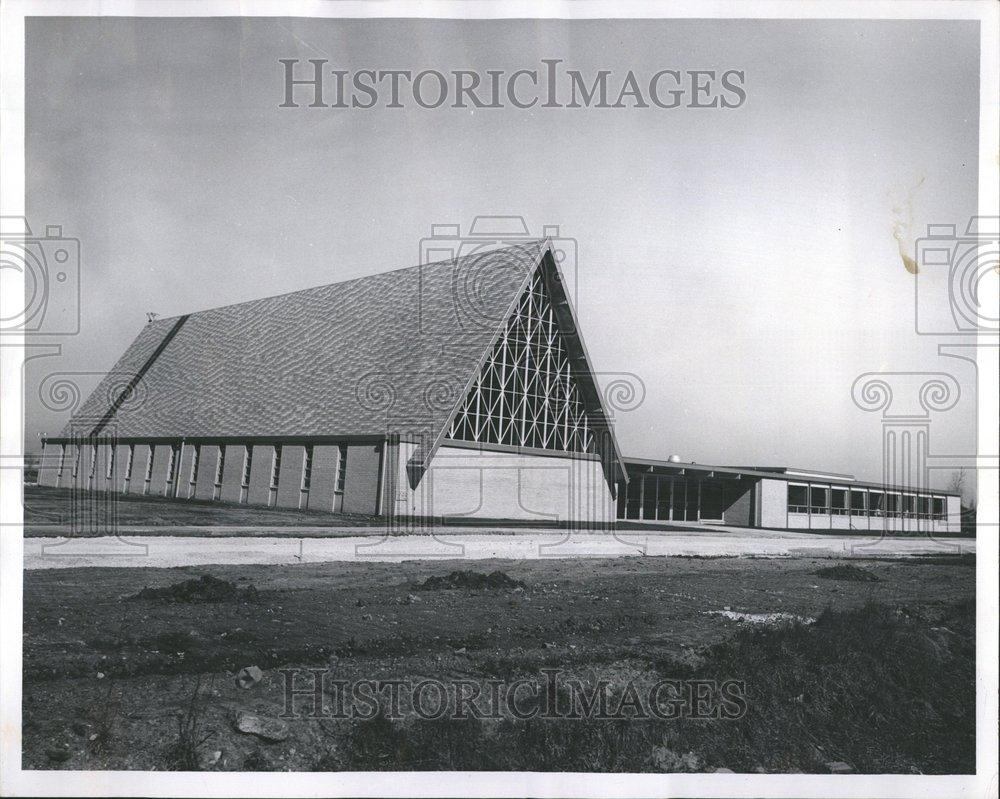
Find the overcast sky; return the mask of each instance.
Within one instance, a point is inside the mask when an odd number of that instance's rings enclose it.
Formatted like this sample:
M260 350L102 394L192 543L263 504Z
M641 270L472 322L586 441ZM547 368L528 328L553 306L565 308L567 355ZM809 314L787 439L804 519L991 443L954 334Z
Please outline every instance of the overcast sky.
M977 196L978 27L976 23L780 21L325 21L217 19L189 20L32 20L27 29L27 207L32 227L57 224L82 242L82 328L59 355L29 365L27 439L58 431L66 418L40 406L37 383L47 372L106 372L145 323L145 311L173 315L415 264L432 223L469 224L477 214L521 214L535 233L552 224L578 243L578 315L597 372L635 372L646 386L643 405L618 419L617 430L625 454L725 464L796 465L881 478L880 417L854 407L851 384L863 371L950 371L964 388L960 403L933 421L931 452L971 453L975 404L972 365L937 355L938 339L914 334L913 276L904 268L892 233L897 222L908 247L928 222L962 224L975 212ZM340 69L538 69L542 58L564 58L563 69L651 75L663 69L743 69L747 99L739 109L420 109L281 109L283 95L281 58L326 58Z

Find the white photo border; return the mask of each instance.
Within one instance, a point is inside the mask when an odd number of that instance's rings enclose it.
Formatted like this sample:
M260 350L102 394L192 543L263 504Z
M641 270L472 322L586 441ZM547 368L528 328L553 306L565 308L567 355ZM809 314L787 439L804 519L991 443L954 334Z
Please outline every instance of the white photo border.
M0 723L0 794L12 796L439 796L443 797L526 796L642 797L663 796L894 797L997 796L998 660L998 490L992 470L979 470L978 505L980 519L992 520L991 533L977 538L977 774L969 776L847 775L629 774L490 772L209 773L21 770L22 608L23 520L21 459L23 452L22 340L7 335L0 350L0 384L5 386L0 411L0 523ZM0 5L0 212L6 216L25 216L24 113L25 16L413 18L562 18L926 19L981 21L979 215L1000 216L1000 5L990 0L820 0L810 3L785 0L750 2L658 2L595 0L564 1L429 0L422 2L318 2L314 0L11 0ZM998 439L998 349L984 341L977 351L980 393L978 399L979 453L994 453ZM0 272L0 296L24 298L23 276ZM995 305L983 314L997 318Z

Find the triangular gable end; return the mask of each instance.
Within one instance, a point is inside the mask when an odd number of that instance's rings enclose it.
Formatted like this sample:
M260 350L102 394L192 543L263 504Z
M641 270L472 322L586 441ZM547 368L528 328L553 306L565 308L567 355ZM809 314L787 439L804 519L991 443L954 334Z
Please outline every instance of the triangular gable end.
M611 487L624 472L615 438L575 320L560 272L548 246L481 360L477 371L427 456L416 453L407 466L412 487L417 485L438 446L446 439L558 452L598 455L604 466L605 475Z

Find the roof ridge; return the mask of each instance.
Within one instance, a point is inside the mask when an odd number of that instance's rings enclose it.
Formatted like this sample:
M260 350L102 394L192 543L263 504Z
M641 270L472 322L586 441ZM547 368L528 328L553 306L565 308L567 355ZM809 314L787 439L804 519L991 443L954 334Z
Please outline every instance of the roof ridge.
M337 285L344 285L377 277L420 268L461 261L482 253L474 252L467 255L425 263L421 263L341 280L275 294L210 307L166 317L158 317L155 322L175 321L183 317L194 316L224 309L293 295L312 291ZM544 245L548 238L542 238L526 239L518 243L486 251L490 253L506 251L533 244Z

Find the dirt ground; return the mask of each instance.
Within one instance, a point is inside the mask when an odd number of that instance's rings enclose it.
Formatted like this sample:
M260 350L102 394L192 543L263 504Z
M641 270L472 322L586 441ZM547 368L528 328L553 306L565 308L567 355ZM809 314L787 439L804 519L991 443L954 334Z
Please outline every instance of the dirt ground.
M890 631L876 639L844 644L845 669L866 669L875 685L886 680L886 695L916 680L877 670L899 649L892 626L898 617L930 639L973 622L974 557L849 561L866 576L855 582L848 572L815 573L836 564L829 559L699 558L628 558L583 560L300 564L291 566L212 566L166 569L55 569L24 573L24 768L84 769L335 770L349 768L469 766L461 747L468 726L435 739L435 752L419 756L399 748L404 737L389 722L360 729L357 720L287 718L288 739L275 743L235 729L234 718L240 710L276 719L283 711L283 667L326 668L339 679L485 678L530 673L549 665L576 674L645 675L676 672L686 678L740 670L745 653L733 659L715 648L743 640L750 653L774 653L774 663L747 664L746 690L753 717L755 696L776 694L780 714L804 701L804 710L780 724L801 725L812 694L816 712L851 712L841 727L912 723L895 719L872 721L871 699L845 705L845 696L826 695L834 679L808 658L789 679L813 686L804 690L778 684L783 651L809 646L819 633L797 624L786 638L755 638L740 614L783 614L775 618L812 620L835 611L858 611L872 601L890 611L861 627ZM652 733L658 743L638 760L617 756L593 764L593 770L821 771L842 760L853 770L936 771L961 768L973 756L963 748L943 758L941 740L966 748L969 741L950 730L963 724L973 687L956 677L954 663L972 668L969 651L932 643L927 678L960 682L944 709L905 705L929 740L899 751L870 752L835 730L813 734L768 727L762 721L698 723L679 739L667 721ZM493 767L581 768L575 750L543 725L518 738L527 750ZM165 601L142 588L163 588L206 575L230 582L236 590L212 602ZM423 580L470 567L483 574L501 569L511 581L474 589L422 590ZM236 686L236 672L247 666L259 666L264 677L249 689ZM604 754L613 749L602 727L595 746ZM860 623L852 621L836 634L849 638ZM838 660L837 641L820 657ZM933 674L942 662L952 674Z

